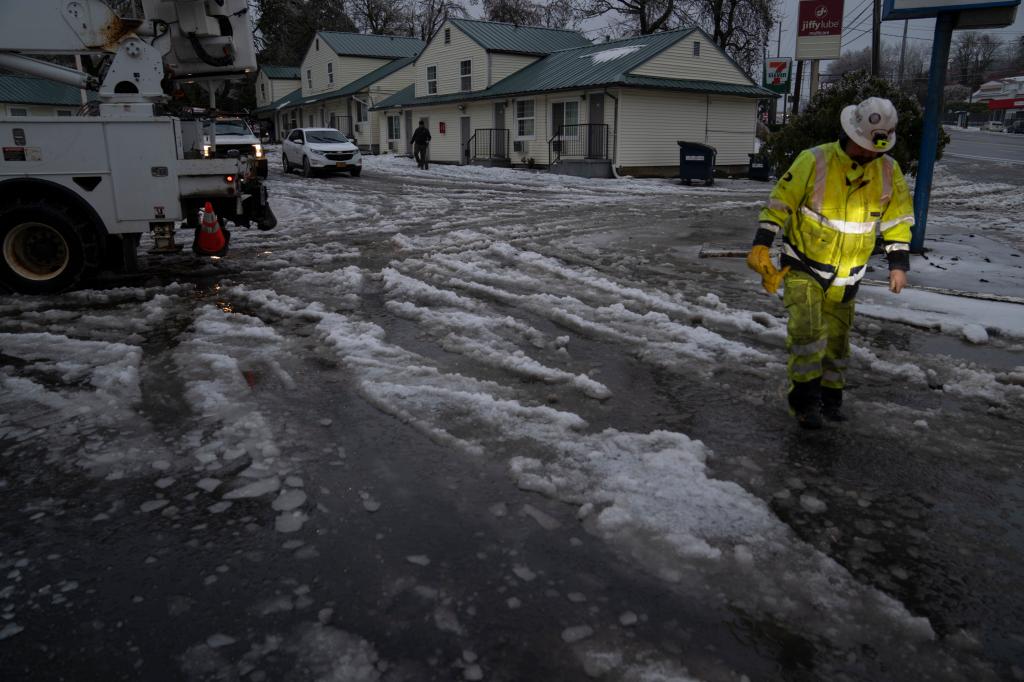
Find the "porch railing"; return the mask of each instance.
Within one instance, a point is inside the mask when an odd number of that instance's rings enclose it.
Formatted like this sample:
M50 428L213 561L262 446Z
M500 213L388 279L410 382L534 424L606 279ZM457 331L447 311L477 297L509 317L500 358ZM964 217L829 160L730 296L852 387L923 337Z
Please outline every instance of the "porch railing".
M495 129L475 129L473 134L468 141L464 153L467 161L473 161L478 159L499 160L509 160L511 151L510 130L506 129Z
M573 124L560 126L555 134L548 140L549 156L549 167L563 157L581 159L609 160L609 124Z
M351 116L343 115L336 115L332 114L330 118L329 126L338 130L348 137L353 137L354 130L353 125L353 120Z

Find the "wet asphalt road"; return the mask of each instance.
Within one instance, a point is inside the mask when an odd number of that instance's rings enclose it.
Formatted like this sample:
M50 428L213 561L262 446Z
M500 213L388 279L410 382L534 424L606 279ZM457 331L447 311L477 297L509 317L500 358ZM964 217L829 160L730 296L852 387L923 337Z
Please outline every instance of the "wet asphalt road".
M6 680L305 680L338 668L337 651L369 662L343 679L430 680L476 679L474 664L491 680L684 679L684 670L697 679L912 679L917 666L892 652L838 646L826 637L765 618L701 585L671 586L579 523L574 507L515 487L504 462L529 443L501 443L484 459L429 436L353 389L352 371L324 350L309 322L260 306L231 287L300 292L277 277L279 255L305 248L273 232L260 240L239 241L229 264L198 271L188 258L118 284L159 286L186 275L190 283L156 324L139 332L142 357L140 414L81 433L56 421L43 425L10 394L3 402L0 610L23 630L0 641L0 677ZM735 482L759 498L806 543L930 622L941 641L918 650L955 661L948 678L1014 679L1024 658L1023 527L1020 406L999 406L905 384L882 372L862 371L851 386L853 422L816 435L798 433L778 405L780 387L747 368L729 363L670 370L639 361L620 343L573 332L573 360L610 388L613 398L597 402L540 382L519 382L517 399L560 406L585 418L591 427L645 433L661 429L689 434L719 454L707 463L714 478ZM405 257L391 240L396 228L423 236L490 225L515 225L508 243L623 282L694 298L713 289L729 305L751 306L750 279L735 260L697 258L700 243L745 243L762 191L746 182L723 203L682 210L672 197L632 197L553 209L542 189L462 184L433 177L395 178L367 173L356 191L374 199L363 230L332 232L347 216L328 215L310 229L311 244L371 273ZM218 514L188 465L153 468L147 458L124 477L92 476L76 462L96 440L133 445L124 430L137 426L169 452L186 451L192 433L205 442L226 436L194 416L184 353L198 306L210 305L259 318L284 340L265 363L241 364L250 387L243 412L261 415L292 475L301 477L311 521L295 534L274 533L274 516L265 501L243 499ZM393 343L429 356L450 370L490 379L502 374L451 353L415 323L394 314L381 291L370 288L353 301L332 290L319 298L379 325ZM930 334L895 323L858 326L854 344L942 369L962 342L936 344ZM145 308L115 289L110 300L53 300L47 329L74 334L84 315L138 315ZM277 195L297 204L316 191L352 192L348 177L303 181L274 175ZM4 333L38 323L5 296ZM508 313L544 332L565 333L538 312L508 308ZM578 647L563 641L565 628L587 624L598 633ZM22 358L4 353L0 362L10 376L33 376ZM827 502L827 512L809 511L796 500L808 492ZM142 512L156 493L173 501L170 506ZM609 651L634 667L595 664ZM1022 364L1019 349L1001 348L1010 366ZM53 391L66 396L74 387L51 377ZM352 645L339 631L371 645L373 654ZM254 463L247 455L227 465L235 472ZM927 413L927 431L905 424ZM760 348L764 341L739 333L735 337ZM445 200L418 210L415 200Z

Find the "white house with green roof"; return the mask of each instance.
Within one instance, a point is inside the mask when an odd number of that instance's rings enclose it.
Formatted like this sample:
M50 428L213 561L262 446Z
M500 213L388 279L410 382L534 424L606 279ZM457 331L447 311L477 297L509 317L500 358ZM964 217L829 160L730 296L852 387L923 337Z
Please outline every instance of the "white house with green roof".
M407 153L409 132L423 119L433 135L429 153L435 162L553 165L563 171L610 176L613 165L620 173L670 176L678 173L679 140L708 144L718 149L718 166L745 168L754 149L757 100L775 96L757 85L699 29L692 28L596 44L573 32L462 19L448 19L415 61L416 82L374 108L381 118L382 144Z
M72 116L78 113L83 104L83 91L73 87L45 79L18 75L0 75L0 108L7 116Z
M319 31L313 38L299 68L300 86L298 93L292 93L256 109L258 115L273 115L279 138L292 128L325 126L334 127L356 138L365 151L377 151L376 144L380 134L368 111L379 102L402 90L413 82L413 59L423 47L424 42L414 38L325 31Z
M257 107L263 108L301 88L299 66L260 65L257 74L255 84L255 92Z

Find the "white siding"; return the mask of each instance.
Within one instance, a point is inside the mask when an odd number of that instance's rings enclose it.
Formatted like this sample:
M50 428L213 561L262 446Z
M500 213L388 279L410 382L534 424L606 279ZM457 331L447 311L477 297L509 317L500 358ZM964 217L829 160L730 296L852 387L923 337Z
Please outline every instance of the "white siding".
M257 78L255 86L256 94L257 106L261 107L271 103L283 97L300 88L300 80L296 79L272 79L267 77L265 73L261 71ZM264 91L267 95L264 97Z
M325 42L316 35L311 42L301 66L300 71L302 94L306 96L337 90L392 61L387 58L374 58L339 56ZM328 80L327 63L333 64L333 83ZM311 71L312 83L310 88L306 71ZM319 49L315 48L319 39Z
M490 68L489 85L492 85L527 66L537 61L537 57L496 53L488 53Z
M646 91L626 90L621 93L618 166L668 166L679 165L678 140L709 144L717 148L716 164L721 165L743 165L749 162L748 154L753 152L756 103L753 99L714 97L689 93L665 93Z
M487 53L460 30L449 22L445 22L415 62L416 86L416 97L428 97L426 73L429 66L437 66L437 95L460 93L460 62L469 59L472 63L472 91L488 88L487 75ZM450 44L444 44L444 34L446 29L450 29L451 40Z
M631 71L634 75L678 79L689 79L748 85L752 82L702 34L695 33L685 37L650 60ZM699 56L693 56L693 44L700 43Z
M716 161L718 165L744 165L749 163L749 154L753 153L756 127L756 100L748 98L732 98L711 96L710 100L709 119L707 143L717 149Z
M370 98L374 103L378 103L407 87L413 84L416 72L414 63L409 65L385 77L373 84L369 88L369 94Z

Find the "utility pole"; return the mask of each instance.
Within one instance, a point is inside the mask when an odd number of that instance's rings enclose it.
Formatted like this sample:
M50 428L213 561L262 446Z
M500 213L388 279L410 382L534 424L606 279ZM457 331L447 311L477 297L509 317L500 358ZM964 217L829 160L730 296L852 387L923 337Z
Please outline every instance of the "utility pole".
M815 59L811 61L811 67L809 87L809 102L816 95L819 89L819 76L820 60Z
M793 110L792 114L797 115L799 112L800 97L803 65L803 60L797 62L795 91L794 95Z
M905 20L904 23L898 70L898 81L897 85L902 89L903 85L904 71L905 55L908 27L909 20Z
M871 75L876 77L880 75L880 44L881 40L880 25L880 0L873 0L872 29Z

